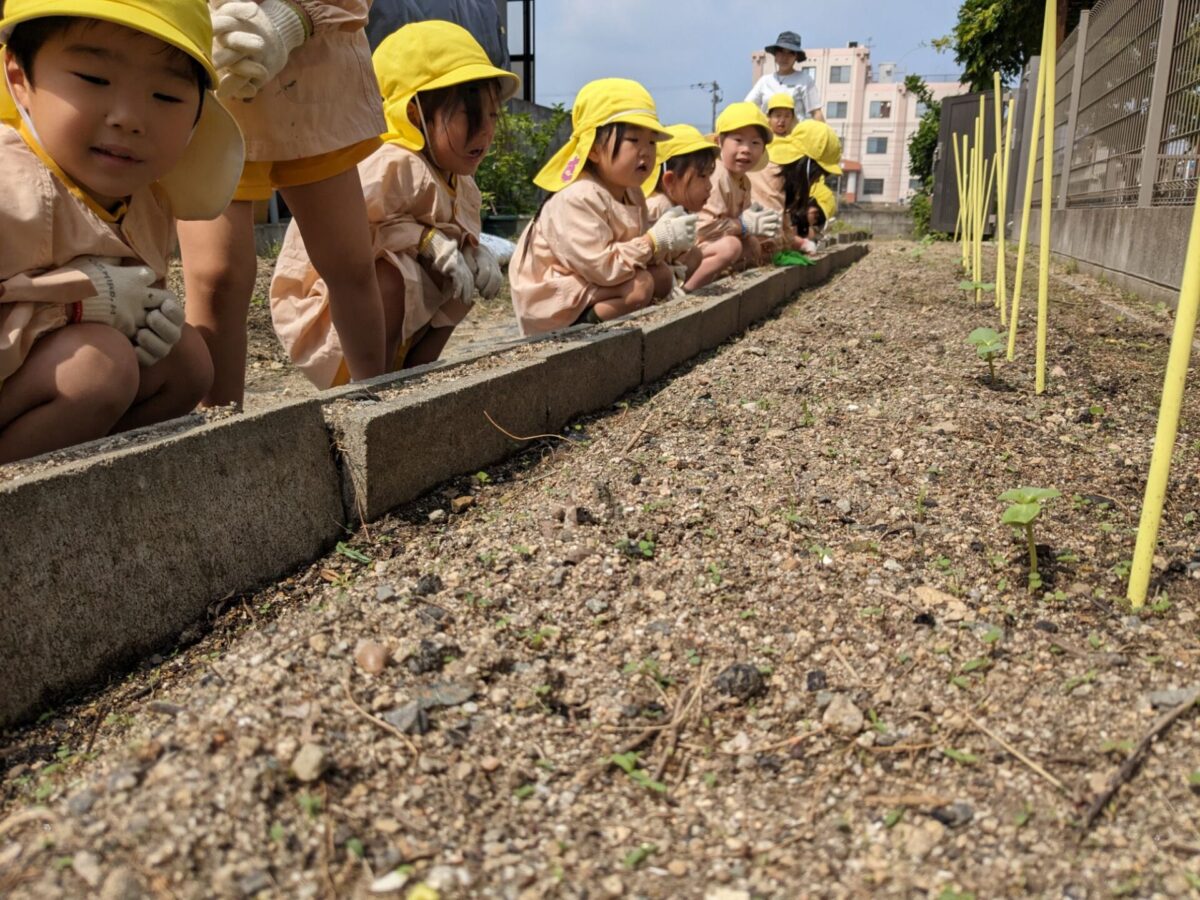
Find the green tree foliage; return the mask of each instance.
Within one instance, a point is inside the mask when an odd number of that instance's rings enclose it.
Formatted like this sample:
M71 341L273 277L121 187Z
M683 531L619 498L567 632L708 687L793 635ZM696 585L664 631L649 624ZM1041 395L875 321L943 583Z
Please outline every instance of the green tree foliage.
M935 48L954 51L956 60L964 69L963 81L975 92L991 90L993 84L993 73L999 71L1006 82L1016 77L1032 57L1040 54L1041 34L1045 8L1043 0L964 0L959 12L958 21L951 35L932 41ZM1065 25L1062 34L1068 33L1078 24L1080 11L1093 5L1085 0L1059 0L1058 13Z
M931 200L934 159L937 146L940 121L941 103L933 98L927 85L920 76L910 75L905 78L905 89L916 97L926 107L917 130L909 140L910 173L912 177L921 178L922 188L912 197L910 206L916 235L921 237L928 233L932 209Z
M560 128L569 117L570 113L559 104L548 119L538 122L530 114L509 112L502 115L491 149L476 173L476 181L482 194L484 214L528 214L536 210L538 193L532 179L551 154Z

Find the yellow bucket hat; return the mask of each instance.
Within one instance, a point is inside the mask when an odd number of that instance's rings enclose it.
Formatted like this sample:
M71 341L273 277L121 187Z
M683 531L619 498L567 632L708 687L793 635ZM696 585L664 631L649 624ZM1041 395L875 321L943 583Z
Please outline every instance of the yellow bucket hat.
M768 100L767 109L768 113L775 109L782 109L795 110L795 100L792 94L787 92L781 92L771 95Z
M768 152L763 155L751 171L758 172L768 165L770 147L779 139L771 132L769 119L755 103L740 101L729 104L716 119L716 137L719 145L719 136L749 126L755 126L763 132Z
M558 191L575 181L583 170L588 155L593 145L597 129L610 124L623 123L645 128L657 133L662 140L671 138L658 119L654 101L649 92L638 82L619 78L608 78L592 81L582 87L576 97L572 112L573 131L567 143L551 158L534 179L536 185L550 192Z
M803 154L814 160L826 173L839 175L843 173L840 163L842 148L840 139L831 127L825 123L811 119L807 119L797 124L790 137L798 141L804 150Z
M381 137L419 153L425 146L425 138L421 130L408 117L408 105L418 93L475 81L497 79L500 84L500 99L502 103L516 94L520 87L520 78L511 72L494 66L481 46L465 28L447 21L431 20L404 25L379 44L372 59L383 100L384 112L389 131Z
M212 27L207 0L8 0L4 4L4 17L0 22L0 45L6 42L15 26L33 19L51 16L67 16L102 20L143 32L184 52L201 64L209 80L201 114L186 150L174 169L158 181L170 201L175 218L187 220L215 218L230 204L244 165L244 143L239 127L210 90L218 81L211 57ZM8 90L7 79L0 79L0 121L12 124L21 120L21 112Z
M827 219L832 219L836 214L838 208L836 198L833 192L822 179L810 185L810 198L816 201Z
M656 160L657 164L653 175L643 183L643 191L648 198L653 193L657 185L662 165L672 158L702 151L711 151L714 156L719 153L719 147L710 139L693 126L686 124L679 124L666 127L665 132L669 137L657 145Z

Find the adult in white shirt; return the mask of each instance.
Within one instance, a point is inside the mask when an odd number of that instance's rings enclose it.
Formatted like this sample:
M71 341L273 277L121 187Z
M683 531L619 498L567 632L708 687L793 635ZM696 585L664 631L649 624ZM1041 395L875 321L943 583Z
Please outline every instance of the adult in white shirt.
M814 77L809 72L795 69L796 64L807 59L802 47L800 35L786 30L780 34L774 44L765 47L766 52L773 54L777 71L762 76L745 98L747 102L756 103L765 113L770 96L782 92L792 93L796 104L796 117L798 121L811 117L818 121L825 121L822 99Z

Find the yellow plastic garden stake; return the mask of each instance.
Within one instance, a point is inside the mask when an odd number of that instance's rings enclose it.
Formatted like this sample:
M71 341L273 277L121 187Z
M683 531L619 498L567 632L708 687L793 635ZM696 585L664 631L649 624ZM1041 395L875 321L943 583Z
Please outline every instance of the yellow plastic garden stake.
M1004 152L1004 144L1001 138L1003 131L1003 105L1000 72L994 72L994 115L996 142L996 170L997 225L994 235L996 250L995 304L1001 311L1001 322L1005 322L1006 295L1005 244L1003 229L1005 218L1005 198L1003 188L1003 174L1006 170L1006 160Z
M1023 200L1022 221L1018 245L1018 254L1009 320L1009 332L1007 350L1007 360L1013 361L1015 353L1015 345L1021 294L1023 286L1023 278L1036 170L1036 159L1045 93L1045 70L1044 62L1040 66L1035 93L1035 101L1025 190ZM1044 23L1043 34L1043 49L1049 40L1047 29L1049 23Z
M980 98L980 109L975 124L975 158L977 185L975 200L975 236L973 277L975 284L975 305L979 304L982 292L979 286L982 281L982 248L983 220L981 208L986 201L984 178L984 124L986 112L985 99L981 93Z
M961 230L963 219L963 189L961 165L957 139L956 137L952 135L952 145L954 156L957 194L956 203L958 211L958 216L956 222L954 240L956 242L960 241Z
M1002 279L997 283L999 307L1002 327L1007 326L1007 303L1005 295L1007 278L1006 263L1006 246L1007 242L1005 230L1007 213L1006 202L1009 183L1009 168L1011 160L1011 150L1015 113L1015 100L1010 98L1008 102L1008 117L1004 144L1000 194L1004 198L1002 210L1000 214L1000 235L999 268Z
M1046 384L1046 351L1048 324L1048 302L1051 247L1051 221L1053 198L1053 172L1056 59L1056 26L1057 0L1047 0L1045 13L1047 21L1042 65L1045 69L1044 138L1042 200L1040 219L1039 273L1035 391L1038 395L1044 392Z
M1175 445L1190 354L1200 308L1200 203L1194 211L1180 295L1164 385L1155 440L1140 520L1127 595L1134 609L1140 609L1145 603L1168 480L1172 452Z
M960 247L962 254L962 266L965 273L966 267L966 257L969 235L969 225L966 212L967 206L967 195L966 160L965 149L960 153L958 135L952 135L952 145L954 150L959 191L958 197L959 213L962 229Z

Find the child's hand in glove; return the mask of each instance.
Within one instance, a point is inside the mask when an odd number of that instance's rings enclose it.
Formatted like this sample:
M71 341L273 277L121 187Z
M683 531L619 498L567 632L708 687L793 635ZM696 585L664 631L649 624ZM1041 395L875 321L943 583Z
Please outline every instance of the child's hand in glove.
M429 260L432 268L446 279L451 296L468 305L472 305L475 284L471 269L458 244L431 227L426 233L419 246L418 254Z
M139 364L143 367L149 367L165 358L180 339L184 322L184 310L174 295L167 291L168 295L159 308L151 311L146 318L145 326L137 330L134 340L135 351Z
M503 277L499 262L490 249L483 245L475 246L469 245L461 251L473 276L475 287L483 298L487 300L493 299L499 292L503 284Z
M753 203L743 214L741 220L746 233L758 237L773 238L778 235L782 227L782 216L778 211L768 210L758 203Z
M698 215L686 213L682 207L675 206L665 212L647 232L654 245L656 254L660 252L666 257L672 257L690 248L695 244Z
M291 52L303 44L308 36L308 26L302 13L288 0L264 0L261 4L247 0L221 0L212 11L214 64L219 71L221 95L250 99L283 69Z
M65 268L74 268L87 276L95 289L95 295L75 303L75 321L110 325L127 337L133 338L139 328L145 325L150 311L157 309L169 298L175 298L170 291L152 286L157 279L156 274L146 265L123 266L116 258L85 256L74 260Z

